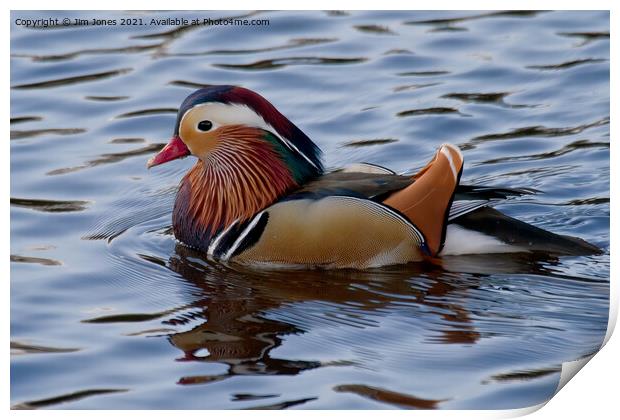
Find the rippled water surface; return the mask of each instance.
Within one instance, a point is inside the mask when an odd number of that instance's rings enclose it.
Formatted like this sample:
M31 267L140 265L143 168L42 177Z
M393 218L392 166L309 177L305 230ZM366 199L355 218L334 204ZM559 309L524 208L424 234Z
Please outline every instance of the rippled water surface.
M227 27L132 26L24 28L12 23L11 38L11 401L15 408L441 408L517 408L548 400L558 383L561 363L596 352L605 334L608 312L609 270L609 14L605 12L468 12L220 12L114 13L13 12L11 18L71 17L92 18L233 17L270 20L269 26ZM511 200L500 210L548 230L581 237L603 248L603 256L557 258L519 255L446 258L442 267L415 265L360 271L272 272L225 266L208 261L175 241L169 230L176 186L194 158L146 171L145 162L171 135L177 107L189 92L204 84L239 84L261 92L322 147L328 168L365 160L406 172L421 167L443 141L460 145L466 159L463 182L540 189L543 193Z

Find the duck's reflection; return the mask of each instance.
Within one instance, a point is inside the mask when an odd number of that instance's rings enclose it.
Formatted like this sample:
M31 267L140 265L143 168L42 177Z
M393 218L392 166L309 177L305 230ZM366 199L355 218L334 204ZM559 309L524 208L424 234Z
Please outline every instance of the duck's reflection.
M253 310L251 299L226 302L214 299L207 305L199 316L204 317L205 322L188 331L170 335L170 342L185 354L177 360L215 362L228 365L227 373L220 375L213 375L184 377L179 380L179 384L193 384L217 381L235 375L255 375L266 374L294 375L302 371L318 367L322 364L317 361L291 360L271 357L269 353L273 349L281 345L283 336L303 332L293 325L264 318ZM168 323L176 323L175 319Z
M397 311L408 311L410 317L431 316L435 321L429 331L418 339L449 344L474 344L480 338L466 306L467 289L477 287L481 275L454 275L445 270L452 265L462 267L465 262L461 259L444 260L445 267L421 264L364 271L337 270L331 271L272 271L226 266L205 261L199 253L178 243L167 266L182 276L195 299L188 309L163 322L169 325L186 325L191 329L169 335L170 342L184 353L178 360L213 362L228 365L226 374L182 377L178 383L193 384L217 381L236 375L294 375L306 370L326 365L355 363L355 361L332 361L285 359L270 356L271 351L280 346L287 335L301 334L312 328L320 328L322 319L325 325L331 325L335 322L372 329L373 319ZM514 255L506 258L482 259L470 262L480 272L544 272L541 264L532 262L531 256L520 257ZM299 305L318 301L324 310L317 312L299 315ZM296 316L285 317L285 322L272 314L294 312Z
M229 365L226 374L184 377L178 381L182 384L193 384L217 381L235 375L284 374L292 375L322 365L317 361L289 360L270 357L270 351L282 344L282 336L304 332L292 324L266 318L261 312L277 305L273 300L255 292L250 278L242 273L222 266L211 265L200 259L200 255L182 245L177 245L175 255L169 260L169 267L191 284L193 293L198 298L192 303L190 312L179 313L173 318L163 322L170 325L186 324L191 321L202 320L203 322L189 330L170 335L169 340L176 347L183 351L182 361L194 361L215 362Z

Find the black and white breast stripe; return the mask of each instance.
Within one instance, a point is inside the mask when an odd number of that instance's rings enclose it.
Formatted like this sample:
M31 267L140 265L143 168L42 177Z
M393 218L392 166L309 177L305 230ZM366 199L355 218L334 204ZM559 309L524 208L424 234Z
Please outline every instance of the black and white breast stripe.
M258 241L266 226L269 218L269 213L265 210L256 215L248 221L240 224L236 221L227 228L215 236L211 241L208 248L208 255L217 259L228 260L252 246Z

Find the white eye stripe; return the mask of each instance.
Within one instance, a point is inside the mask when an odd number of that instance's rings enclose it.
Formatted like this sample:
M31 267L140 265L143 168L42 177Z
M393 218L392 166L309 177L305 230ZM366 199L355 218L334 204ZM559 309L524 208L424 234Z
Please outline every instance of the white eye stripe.
M213 125L212 130L218 126L240 124L260 128L273 134L287 147L297 153L313 166L318 169L317 165L303 153L289 140L281 136L274 127L269 124L259 115L246 105L230 103L229 104L214 102L198 104L186 111L179 124L179 129L188 113L195 108L199 108L204 109Z
M202 109L213 124L218 126L227 125L240 124L262 128L274 128L269 125L257 114L246 105L232 104L227 104L215 102L198 104L191 108L186 112L181 120L181 124L190 111L194 109Z

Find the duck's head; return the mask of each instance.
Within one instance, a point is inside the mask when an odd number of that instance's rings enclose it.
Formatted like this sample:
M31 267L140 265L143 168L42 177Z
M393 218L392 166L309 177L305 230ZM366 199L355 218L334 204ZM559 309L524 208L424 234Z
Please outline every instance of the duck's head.
M202 88L189 95L183 102L178 112L173 136L167 145L146 163L148 168L191 155L195 156L205 164L214 165L223 164L230 165L239 154L253 155L260 160L270 150L296 177L305 178L320 174L323 169L320 159L320 149L297 127L276 109L273 105L260 95L246 88L225 85Z

